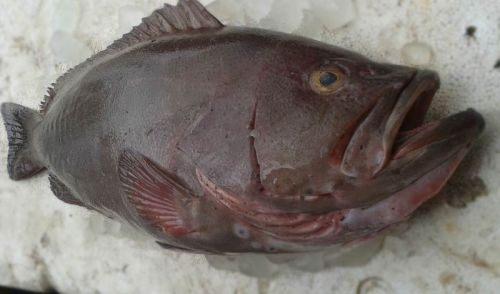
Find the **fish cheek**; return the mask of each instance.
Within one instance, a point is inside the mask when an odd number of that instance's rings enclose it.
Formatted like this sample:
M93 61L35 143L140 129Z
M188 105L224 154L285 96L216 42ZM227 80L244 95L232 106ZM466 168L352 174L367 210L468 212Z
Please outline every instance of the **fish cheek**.
M257 108L255 124L255 148L259 164L261 181L265 189L271 193L284 194L302 193L308 188L311 178L317 177L324 172L328 165L329 150L332 140L334 124L335 126L334 115L330 110L332 105L325 99L316 99L314 94L282 87L279 94L269 95L265 98L260 98Z

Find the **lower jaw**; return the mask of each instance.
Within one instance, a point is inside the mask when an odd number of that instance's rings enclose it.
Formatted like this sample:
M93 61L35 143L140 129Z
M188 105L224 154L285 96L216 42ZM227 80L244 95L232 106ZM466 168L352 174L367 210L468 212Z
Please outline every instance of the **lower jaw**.
M373 230L372 231L382 230L387 227L401 222L405 220L424 203L439 193L453 174L469 150L469 147L463 147L444 162L420 178L404 189L397 192L388 198L366 209L352 209L347 214L344 223L346 230Z

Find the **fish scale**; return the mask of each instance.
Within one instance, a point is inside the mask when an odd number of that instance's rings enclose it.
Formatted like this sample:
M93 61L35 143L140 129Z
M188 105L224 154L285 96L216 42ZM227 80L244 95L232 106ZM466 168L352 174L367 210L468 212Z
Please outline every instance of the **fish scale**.
M430 127L422 127L427 108L439 86L439 78L435 72L376 62L348 50L298 36L259 29L225 26L195 0L180 0L177 6L165 5L117 41L60 77L49 89L38 112L13 103L2 104L1 110L9 138L8 173L13 180L26 179L44 170L48 170L51 189L61 201L91 209L148 233L164 248L199 253L219 254L245 252L274 253L315 250L336 244L348 244L365 239L407 219L420 206L440 191L484 128L484 119L471 109L431 123Z

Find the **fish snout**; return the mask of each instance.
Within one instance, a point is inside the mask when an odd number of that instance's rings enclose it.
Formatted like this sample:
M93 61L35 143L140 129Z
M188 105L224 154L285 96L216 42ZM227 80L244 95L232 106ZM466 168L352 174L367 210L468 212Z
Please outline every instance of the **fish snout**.
M468 125L471 126L476 131L478 135L482 133L484 130L486 126L486 122L483 116L473 108L469 108L464 112L468 114L468 117L471 123Z

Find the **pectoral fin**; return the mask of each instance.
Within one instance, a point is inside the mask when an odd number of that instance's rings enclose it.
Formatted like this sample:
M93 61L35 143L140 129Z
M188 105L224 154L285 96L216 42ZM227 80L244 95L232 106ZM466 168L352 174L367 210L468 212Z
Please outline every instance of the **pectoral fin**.
M130 202L135 208L139 215L143 217L155 226L172 236L179 236L194 232L188 220L186 213L188 207L193 199L191 191L181 185L175 177L144 156L136 152L127 150L121 156L119 160L119 174L123 191L125 192Z

